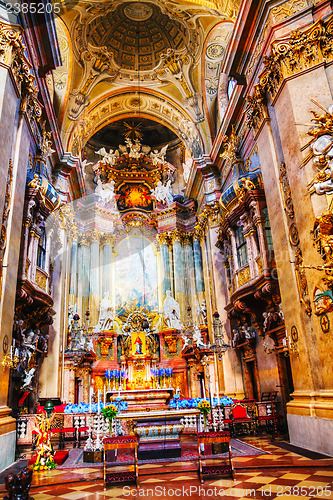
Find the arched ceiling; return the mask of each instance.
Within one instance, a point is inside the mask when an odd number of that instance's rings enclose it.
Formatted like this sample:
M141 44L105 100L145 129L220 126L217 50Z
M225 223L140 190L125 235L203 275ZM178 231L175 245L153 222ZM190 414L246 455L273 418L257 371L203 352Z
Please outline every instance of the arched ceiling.
M66 149L79 155L86 141L102 128L116 119L140 115L164 124L181 138L194 155L207 151L212 143L212 137L207 118L205 80L202 76L202 65L210 34L221 22L230 26L235 17L239 0L189 0L182 2L171 0L147 0L143 1L123 0L78 0L69 4L64 0L62 12L56 22L63 58L63 66L54 72L55 97L62 128L61 132ZM140 92L142 105L137 104ZM167 109L167 115L162 114Z

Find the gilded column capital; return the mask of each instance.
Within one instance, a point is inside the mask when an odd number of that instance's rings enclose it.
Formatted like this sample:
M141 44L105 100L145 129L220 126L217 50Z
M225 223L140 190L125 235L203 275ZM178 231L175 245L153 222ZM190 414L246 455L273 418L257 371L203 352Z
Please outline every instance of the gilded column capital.
M172 239L170 234L168 233L170 232L166 232L164 233L159 233L157 236L157 238L160 244L162 245L166 245L170 246L172 243Z
M80 232L78 234L78 241L79 245L83 245L90 246L91 242L91 238L90 233L86 233Z
M99 230L95 229L94 230L90 232L90 243L97 242L99 243L101 238L102 234Z
M181 243L183 245L191 241L191 237L190 233L188 233L178 228L177 228L168 233L170 237L170 240L172 244L177 241Z
M205 226L203 226L198 223L197 223L193 231L193 240L198 240L200 241L204 239L205 235Z
M113 248L115 244L115 235L107 233L103 233L100 237L100 246L104 247L104 246L109 244Z

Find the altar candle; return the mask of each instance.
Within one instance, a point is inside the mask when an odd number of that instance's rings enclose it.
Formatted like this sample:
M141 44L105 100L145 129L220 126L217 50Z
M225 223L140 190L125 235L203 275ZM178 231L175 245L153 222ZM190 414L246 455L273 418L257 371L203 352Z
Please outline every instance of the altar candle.
M89 411L91 414L92 408L92 387L90 387L89 392Z
M100 392L98 389L98 414L100 414Z
M105 408L106 400L106 387L104 384L104 406Z

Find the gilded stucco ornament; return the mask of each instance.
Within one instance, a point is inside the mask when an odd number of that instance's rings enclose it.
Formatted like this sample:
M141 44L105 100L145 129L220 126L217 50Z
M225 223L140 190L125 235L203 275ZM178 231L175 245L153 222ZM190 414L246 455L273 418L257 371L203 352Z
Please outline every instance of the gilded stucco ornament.
M129 91L125 96L111 95L97 102L86 110L84 116L79 120L73 124L66 147L76 155L79 155L87 140L100 128L105 124L123 118L134 112L138 112L138 97L137 92ZM192 158L199 158L203 153L204 149L201 137L195 123L189 119L189 115L178 105L164 96L155 95L150 93L146 90L142 89L140 93L140 111L162 123L176 133L184 142L186 146L192 153Z
M333 193L333 110L333 106L330 106L327 111L324 107L323 109L323 113L319 115L315 111L311 111L314 117L312 120L315 124L308 133L313 138L310 143L310 147L314 158L313 163L318 172L314 178L310 183L308 187L309 192L320 195Z
M38 89L34 85L35 77L30 73L32 66L25 55L26 48L22 41L23 33L22 27L8 24L0 21L0 62L11 68L19 92L21 97L20 110L23 113L27 113L29 120L37 119L37 121L41 118L42 110L41 105L37 99Z
M293 30L288 38L278 39L271 43L271 52L269 56L264 56L263 61L265 68L258 77L259 83L255 85L253 95L247 99L248 104L247 111L247 121L250 127L257 131L265 117L266 112L265 107L266 100L269 94L272 102L282 85L286 79L304 71L306 71L322 63L327 63L333 59L333 15L328 20L324 21L321 19L303 31L299 29Z
M294 209L291 195L291 191L288 178L287 173L286 167L284 162L282 162L280 166L280 185L283 196L283 199L285 210L289 218L292 219L294 218Z

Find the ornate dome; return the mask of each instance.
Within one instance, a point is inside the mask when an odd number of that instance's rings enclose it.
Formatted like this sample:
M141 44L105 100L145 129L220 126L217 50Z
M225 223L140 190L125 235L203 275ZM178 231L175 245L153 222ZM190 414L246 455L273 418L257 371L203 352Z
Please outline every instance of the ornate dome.
M96 47L106 47L108 51L113 53L116 64L123 69L131 71L148 71L153 69L159 64L161 54L166 54L168 49L179 51L185 47L188 39L185 27L180 22L170 19L167 14L162 13L159 7L153 4L147 3L132 2L119 5L113 12L109 12L105 15L96 18L86 27L86 39L88 43Z

